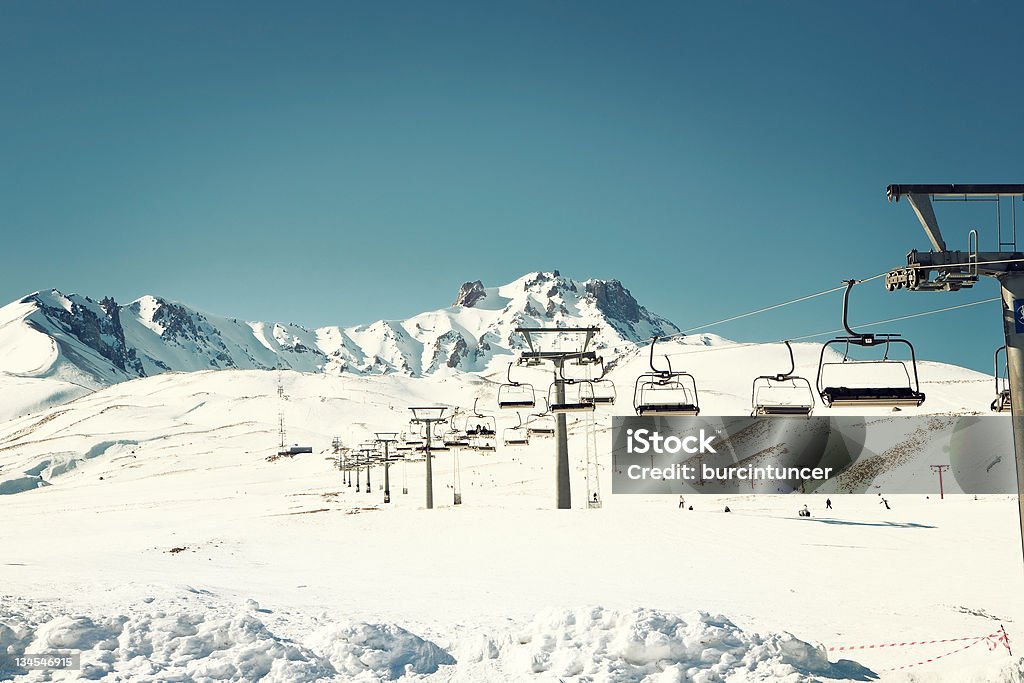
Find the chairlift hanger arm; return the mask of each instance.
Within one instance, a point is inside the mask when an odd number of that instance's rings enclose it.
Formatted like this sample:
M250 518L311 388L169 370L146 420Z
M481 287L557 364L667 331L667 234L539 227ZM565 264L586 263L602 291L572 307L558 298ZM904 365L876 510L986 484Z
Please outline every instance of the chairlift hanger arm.
M674 373L671 366L671 359L667 354L663 355L667 365L667 370L657 368L654 363L654 351L656 344L660 337L655 335L651 340L650 349L649 364L652 372L657 374L662 377L667 379L678 373Z
M786 373L778 374L773 378L777 381L784 381L792 378L795 374L795 358L791 343L789 340L785 340L784 343L788 350L790 362L790 368Z

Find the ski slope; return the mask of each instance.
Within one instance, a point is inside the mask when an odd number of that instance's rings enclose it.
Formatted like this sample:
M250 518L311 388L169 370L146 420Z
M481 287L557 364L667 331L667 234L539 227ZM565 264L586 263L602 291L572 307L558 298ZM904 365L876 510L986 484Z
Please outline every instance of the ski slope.
M1024 643L1019 526L1012 497L894 496L888 511L874 495L833 496L835 510L825 513L823 497L687 497L692 510L678 510L676 496L611 496L606 430L611 412L629 414L633 382L649 363L642 349L620 360L612 372L620 402L599 419L602 509L587 510L582 425L570 420L574 510L554 511L553 442L535 439L528 446L459 455L463 505L452 506L453 454L435 457L435 510L425 510L422 461L391 467L392 504L383 506L380 467L374 468L371 493L345 486L328 453L334 436L353 446L380 430L404 430L410 405L493 406L503 367L486 374L448 373L422 378L282 372L283 402L277 398L278 372L251 370L169 373L123 382L0 423L0 588L0 651L37 652L63 647L83 650L84 677L109 680L283 680L605 681L1020 680L1022 664L985 640L851 651L827 648L990 635L1003 625L1013 644ZM668 342L657 349L696 376L706 414L746 414L752 376L785 368L784 347L735 344L708 336ZM991 378L945 364L921 363L925 405L906 413L984 413L991 398ZM289 442L314 446L313 455L275 459L278 411L283 408ZM813 378L820 346L796 344L797 371ZM967 649L903 671L888 670L936 657L968 643ZM498 415L498 431L515 425L514 412ZM551 376L524 370L540 391ZM805 501L815 514L808 520L794 514ZM41 673L20 673L16 680L44 680Z

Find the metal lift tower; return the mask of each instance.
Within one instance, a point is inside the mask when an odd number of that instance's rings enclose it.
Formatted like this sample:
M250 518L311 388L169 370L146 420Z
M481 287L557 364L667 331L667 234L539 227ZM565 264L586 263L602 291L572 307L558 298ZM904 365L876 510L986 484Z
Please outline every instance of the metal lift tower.
M1002 292L1002 323L1005 336L1022 540L1024 544L1024 253L1018 250L1016 230L1016 203L1024 194L1024 184L894 184L887 187L888 199L894 202L906 197L929 239L934 250L924 253L913 250L907 255L907 265L893 270L886 275L886 288L890 291L904 288L914 291L952 291L972 287L982 275L999 280ZM995 204L998 251L984 252L979 250L977 232L971 229L968 240L968 251L949 250L941 234L932 204L933 201L987 201ZM1009 198L1010 215L1009 227L1003 224L1003 198Z
M528 366L535 366L547 361L553 363L555 378L553 385L556 404L565 404L566 400L564 368L567 362L583 365L599 363L599 359L595 351L589 349L590 343L601 328L595 327L570 328L566 327L534 328L519 327L516 331L524 335L529 350L521 353L520 362ZM555 435L557 509L571 509L570 470L568 451L567 419L565 413L556 413L556 431ZM539 338L552 338L556 339L565 334L582 337L575 350L544 350L540 348Z

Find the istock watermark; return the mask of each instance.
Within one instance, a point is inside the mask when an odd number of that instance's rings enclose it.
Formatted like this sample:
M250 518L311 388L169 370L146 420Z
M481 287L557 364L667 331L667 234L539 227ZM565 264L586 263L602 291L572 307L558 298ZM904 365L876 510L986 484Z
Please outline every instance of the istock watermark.
M946 415L911 416L883 415L879 416L829 416L615 417L612 431L613 493L653 494L712 493L915 493L943 495L958 493L1016 493L1011 420L1004 416L968 416Z
M717 453L712 444L717 435L707 435L704 429L699 429L699 434L680 437L672 435L665 437L658 432L646 429L627 429L627 452L631 453L644 454L651 451L659 453Z

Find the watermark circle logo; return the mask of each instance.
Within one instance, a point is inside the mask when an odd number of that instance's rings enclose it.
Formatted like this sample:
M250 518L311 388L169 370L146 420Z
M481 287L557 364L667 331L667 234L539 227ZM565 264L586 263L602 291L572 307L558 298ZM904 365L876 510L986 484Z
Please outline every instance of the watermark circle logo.
M1024 324L1024 304L1018 306L1016 310L1017 322L1020 324Z

